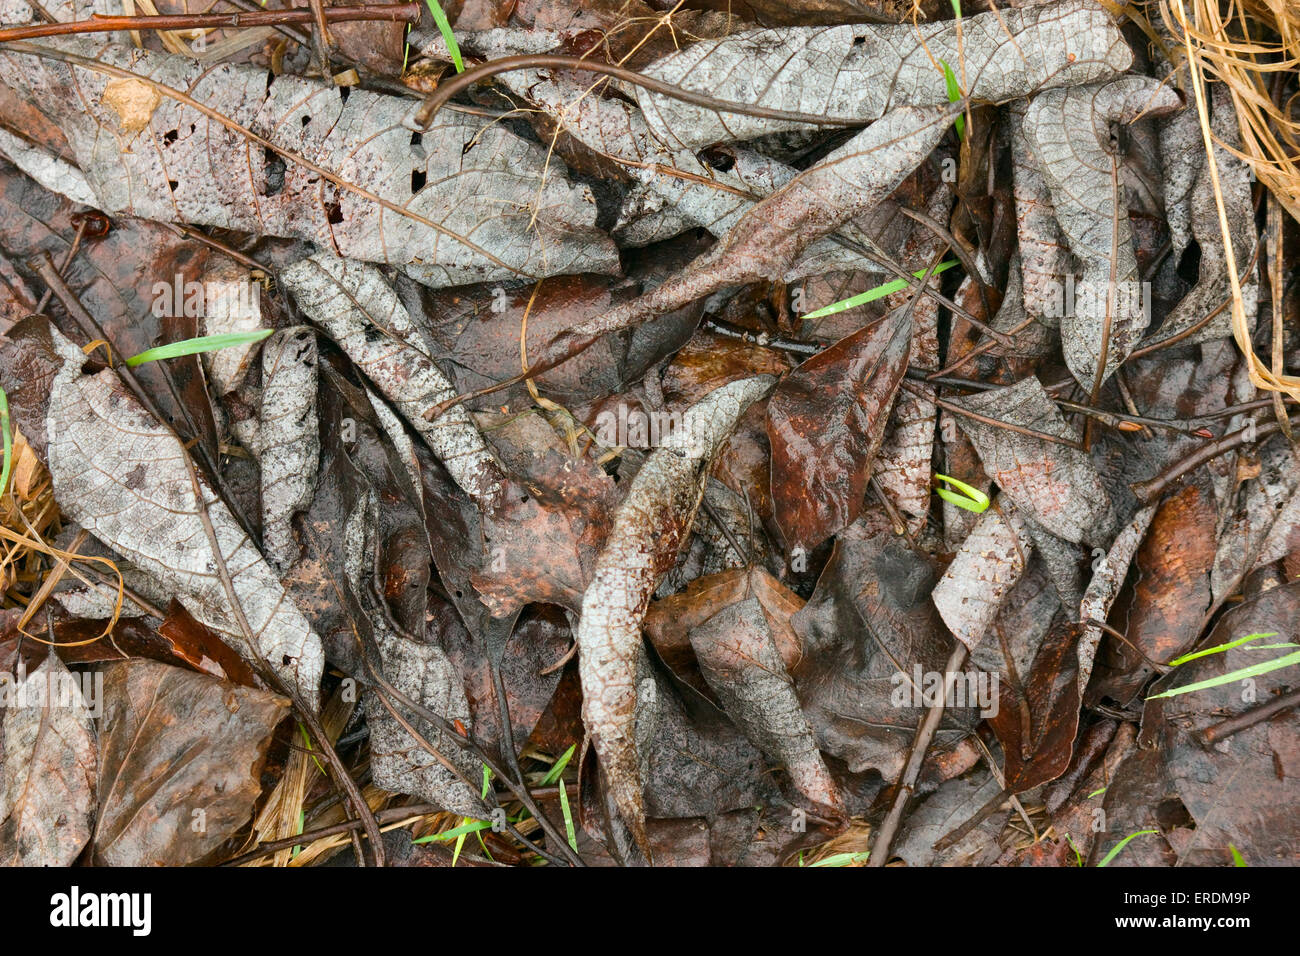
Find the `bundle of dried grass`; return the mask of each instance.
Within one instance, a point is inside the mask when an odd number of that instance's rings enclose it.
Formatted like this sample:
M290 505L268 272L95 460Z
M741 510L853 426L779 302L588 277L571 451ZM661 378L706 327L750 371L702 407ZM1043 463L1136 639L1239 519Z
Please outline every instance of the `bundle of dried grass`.
M1251 381L1256 387L1300 400L1300 377L1283 373L1280 314L1276 302L1271 363L1266 363L1254 353L1241 296L1240 266L1235 260L1213 151L1208 109L1207 79L1223 83L1232 96L1241 132L1242 149L1234 152L1251 165L1256 177L1291 216L1300 222L1300 123L1293 108L1297 95L1284 87L1300 66L1300 2L1291 0L1162 0L1161 12L1169 29L1183 41L1182 54L1188 63L1223 232L1232 294L1233 335L1248 363Z

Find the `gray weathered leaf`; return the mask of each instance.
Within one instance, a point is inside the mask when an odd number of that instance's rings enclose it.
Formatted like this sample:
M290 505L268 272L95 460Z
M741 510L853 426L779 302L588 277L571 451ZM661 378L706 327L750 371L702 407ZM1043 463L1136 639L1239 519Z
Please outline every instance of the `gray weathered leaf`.
M505 477L464 407L456 406L431 423L423 415L433 407L458 393L428 354L428 347L393 289L375 267L320 252L287 268L281 275L281 284L294 296L302 310L328 333L418 432L436 455L444 462L456 483L479 505L490 509L501 495Z
M636 741L637 659L644 654L640 625L659 581L675 562L680 547L687 539L711 463L745 409L769 390L773 380L762 376L730 382L711 393L684 413L681 426L645 460L615 515L612 531L597 561L592 582L586 592L575 637L579 650L579 673L583 690L582 716L587 733L593 743L614 803L644 853L650 852L645 830L640 767Z
M959 426L971 439L988 475L1016 505L1054 535L1074 543L1104 539L1114 519L1109 498L1089 457L1076 448L1039 439L958 415ZM1036 377L1030 376L1014 385L957 400L956 404L983 416L1073 441L1078 440L1073 428L1067 423Z
M1061 329L1066 361L1073 375L1087 389L1092 389L1104 354L1103 380L1111 375L1135 347L1151 318L1144 309L1131 228L1119 178L1116 151L1111 145L1112 122L1130 122L1142 115L1159 115L1182 105L1178 94L1152 78L1129 76L1103 84L1048 90L1033 99L1025 116L1025 132L1050 191L1059 224L1083 270L1072 308L1063 309Z
M996 617L1004 600L1026 569L1033 547L1026 523L1006 496L1000 496L982 515L932 592L932 600L952 634L973 650L983 638Z
M562 355L576 342L585 342L672 311L726 287L758 280L782 281L808 245L876 206L930 153L947 128L951 106L938 108L899 108L891 112L760 203L756 204L707 252L653 290L578 325L554 341L553 348Z
M756 747L787 770L796 789L815 804L833 810L842 803L838 790L823 760L757 597L750 597L727 607L690 632L690 640L705 680L723 705L724 709Z
M1195 105L1174 118L1162 138L1168 190L1182 187L1188 168L1193 176L1185 199L1190 230L1200 249L1197 284L1187 293L1152 336L1153 345L1190 328L1229 299L1231 292L1214 182L1211 176ZM1241 148L1240 131L1231 93L1221 84L1213 85L1211 95L1213 110L1211 120L1218 184L1233 242L1248 327L1254 328L1258 303L1258 285L1255 270L1247 270L1256 242L1250 166L1232 151ZM1180 341L1188 344L1224 337L1231 332L1231 311L1224 308L1218 316ZM1178 213L1170 213L1172 239L1187 245L1187 237L1174 231ZM1169 172L1169 165L1182 172Z
M183 57L135 49L103 40L70 38L49 45L149 77L368 193L347 188L250 140L193 107L161 95L142 128L132 132L104 97L108 83L144 83L1 50L8 81L46 109L65 134L100 209L166 222L195 223L253 233L304 239L348 257L410 267L417 278L435 285L566 272L609 272L618 266L612 241L594 226L596 207L589 188L570 185L543 148L520 139L499 123L448 110L413 145L411 131L402 125L410 110L409 100L288 75L268 79L266 70L249 65L208 65Z
M1132 54L1103 8L1088 0L1067 0L1049 5L980 14L957 21L928 24L864 24L829 27L800 27L740 32L720 40L702 41L657 61L645 72L659 79L729 101L842 118L850 122L869 122L900 106L934 106L949 101L940 60L946 60L969 85L968 96L994 103L1030 94L1040 88L1090 83L1120 73L1130 66ZM717 112L638 89L635 93L653 132L664 142L692 148L723 140L742 140L780 130L800 128L799 124Z
M319 463L320 437L316 406L317 372L317 349L314 331L304 325L278 331L266 341L262 352L263 381L260 429L262 522L264 551L269 561L283 573L296 560L299 551L290 522L295 514L306 510L314 491Z
M94 727L81 687L52 650L44 662L21 683L15 683L8 672L2 677L21 704L0 710L0 851L0 866L71 866L89 838L94 815L98 755Z
M1009 150L1013 166L1013 188L1016 210L1018 241L1018 260L1023 306L1026 314L1055 328L1059 324L1067 278L1075 273L1069 246L1058 222L1050 191L1035 153L1034 144L1025 133L1026 101L1015 101L1005 107ZM1007 291L1010 296L1011 282L1009 278Z
M59 507L68 515L178 597L194 617L215 630L253 666L262 659L314 707L318 700L323 661L320 639L286 593L275 574L224 503L200 475L199 486L237 596L258 647L249 649L222 583L193 488L185 451L176 436L153 418L124 387L112 370L83 375L84 354L51 326L50 333L64 363L51 384L46 426L49 439L48 462Z
M378 688L365 696L366 719L370 729L371 765L375 784L383 789L413 796L463 816L484 818L486 811L476 792L464 781L475 779L482 772L465 759L462 750L426 720L403 713L404 717L456 770L444 765L412 736L378 699ZM371 618L383 663L384 676L398 691L447 720L471 727L471 713L462 680L442 649L435 644L419 644L388 631L377 615ZM388 701L401 714L401 704Z
M1094 573L1080 604L1080 622L1106 621L1110 608L1126 578L1131 562L1149 527L1157 507L1152 505L1141 509L1119 533L1111 544L1109 551L1094 564ZM1081 633L1077 647L1078 667L1078 691L1083 696L1092 673L1096 652L1103 635L1102 628L1087 625Z

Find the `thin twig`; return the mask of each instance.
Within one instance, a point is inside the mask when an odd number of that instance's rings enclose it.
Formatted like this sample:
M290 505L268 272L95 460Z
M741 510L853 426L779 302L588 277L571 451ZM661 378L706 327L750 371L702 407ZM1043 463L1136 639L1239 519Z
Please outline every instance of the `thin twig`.
M231 29L312 23L314 14L311 10L287 9L250 12L130 16L107 16L96 14L88 19L66 22L0 27L0 42L77 34L143 30L174 30ZM322 22L370 21L417 23L421 10L420 4L413 2L325 8L321 12Z

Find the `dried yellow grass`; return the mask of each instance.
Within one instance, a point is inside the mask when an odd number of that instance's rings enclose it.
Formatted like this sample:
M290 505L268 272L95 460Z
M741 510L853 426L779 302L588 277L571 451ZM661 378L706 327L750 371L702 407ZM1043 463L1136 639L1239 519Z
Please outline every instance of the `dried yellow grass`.
M1256 388L1285 395L1300 402L1300 377L1284 373L1277 348L1271 368L1254 351L1243 305L1240 276L1223 202L1208 115L1207 77L1222 82L1231 94L1242 135L1243 150L1231 150L1252 166L1256 176L1295 220L1300 221L1300 124L1291 118L1289 107L1277 108L1270 87L1275 76L1295 73L1300 63L1300 3L1292 0L1230 0L1224 5L1208 0L1162 0L1161 12L1174 37L1181 37L1203 135L1223 239L1232 295L1232 328L1235 341L1246 360L1251 382Z

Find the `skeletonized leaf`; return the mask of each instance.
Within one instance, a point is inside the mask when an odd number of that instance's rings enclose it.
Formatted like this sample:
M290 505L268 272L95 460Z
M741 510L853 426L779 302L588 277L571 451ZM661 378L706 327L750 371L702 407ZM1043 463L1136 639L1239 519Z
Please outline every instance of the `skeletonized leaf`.
M1145 311L1127 209L1118 172L1118 159L1111 145L1111 123L1129 123L1141 115L1159 115L1182 105L1178 93L1153 79L1133 75L1102 84L1044 91L1031 102L1025 117L1025 133L1047 183L1059 224L1083 270L1072 310L1065 309L1060 323L1066 363L1085 389L1092 389L1105 354L1102 379L1108 378L1133 350L1151 318Z
M963 65L970 96L980 100L998 102L1031 94L1037 89L1093 82L1126 70L1133 56L1103 8L1087 0L1064 0L1060 3L994 12L932 24L862 24L831 27L803 27L739 32L720 40L699 42L656 62L645 72L659 79L728 101L868 122L899 106L935 106L949 101L941 60ZM717 112L638 89L636 95L653 132L663 141L691 149L717 141L747 139L775 131L800 128L800 124Z
M1033 546L1026 523L1006 496L1000 496L981 516L932 593L932 600L952 634L973 650L983 638L996 617L1004 600L1026 569Z
M0 711L0 866L69 866L80 853L90 835L94 813L98 754L94 726L79 684L52 650L44 662L22 682L15 685L9 672L2 677L23 703Z
M94 837L95 861L104 866L184 865L200 861L218 848L249 820L260 790L260 770L274 728L287 713L288 700L265 691L240 686L143 658L109 664L104 671L104 697L98 791L100 806Z
M193 616L216 631L254 667L260 657L313 706L317 703L323 661L320 639L285 592L276 575L222 501L200 474L198 481L203 503L196 499L184 448L173 433L157 422L125 388L111 369L87 376L81 371L85 355L51 325L48 332L63 364L51 382L46 424L49 466L59 507L68 515L180 599ZM258 647L249 649L222 584L199 507L207 508L232 583Z
M912 332L906 308L846 338L800 365L780 383L769 402L767 414L768 435L772 450L772 488L774 517L788 544L810 550L853 521L861 514L876 452L880 446L898 385L907 367Z
M838 790L821 756L767 622L767 618L757 597L750 597L727 607L690 632L690 639L705 679L722 703L725 711L759 749L786 769L796 789L815 804L833 811L842 803Z
M1109 498L1089 457L1076 448L1036 438L959 415L958 425L971 439L988 475L1015 504L1052 534L1074 543L1103 539L1114 519ZM1074 441L1077 436L1036 378L1032 375L1012 386L987 391L954 402L985 417Z
M582 719L601 765L614 804L642 851L648 853L636 736L637 664L643 653L641 623L650 600L661 578L673 566L698 508L710 465L743 412L771 387L771 378L761 376L727 383L686 411L681 425L643 463L615 516L609 539L596 562L593 579L584 596L580 620L575 637L579 650L579 673L583 690Z
M284 270L280 280L306 314L332 337L417 431L447 467L456 483L476 502L487 509L494 505L503 490L502 471L463 406L452 408L431 423L423 414L458 392L428 355L427 347L392 287L374 267L321 252Z
M263 346L263 384L260 420L260 449L263 544L268 560L283 572L297 558L298 550L291 527L293 514L306 510L315 488L320 443L316 404L317 374L317 349L314 331L304 325L276 332Z
M122 117L103 100L113 77L91 69L0 51L9 81L43 107L64 132L101 210L165 222L197 223L249 233L304 239L348 257L409 267L419 279L436 285L560 272L611 271L617 262L612 242L594 227L595 207L589 188L572 186L552 168L548 176L546 151L515 136L499 123L444 110L416 144L402 122L410 111L409 100L288 75L268 79L266 70L249 65L206 65L188 58L130 48L100 39L69 38L49 44L153 79L390 204L386 207L242 136L206 113L164 95L138 131L123 130ZM529 226L535 208L538 227Z

